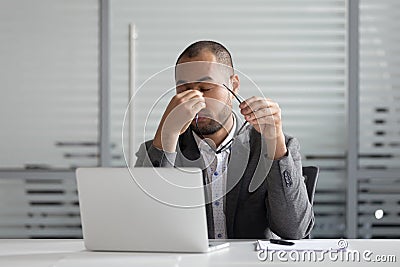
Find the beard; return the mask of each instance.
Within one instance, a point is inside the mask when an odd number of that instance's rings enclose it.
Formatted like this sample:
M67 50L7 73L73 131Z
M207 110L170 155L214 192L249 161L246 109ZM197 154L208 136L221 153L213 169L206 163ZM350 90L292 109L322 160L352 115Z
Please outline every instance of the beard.
M190 125L191 130L195 132L196 134L200 136L203 135L211 135L217 132L224 127L223 126L221 123L220 123L212 119L209 119L209 121L206 125L200 126L202 125L198 125L198 127L196 127L195 122Z
M202 136L211 135L217 132L223 128L226 122L231 114L231 113L230 109L226 108L219 113L217 120L212 118L209 114L207 117L207 120L203 121L205 123L198 123L198 126L194 120L190 125L190 129L196 133L197 135Z

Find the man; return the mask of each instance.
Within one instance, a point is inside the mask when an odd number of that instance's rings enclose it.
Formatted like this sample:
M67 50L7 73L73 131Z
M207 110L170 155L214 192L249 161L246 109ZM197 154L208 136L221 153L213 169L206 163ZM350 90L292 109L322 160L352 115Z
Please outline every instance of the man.
M206 206L209 238L233 238L262 239L278 236L288 239L298 239L306 237L310 232L314 223L314 217L312 206L309 202L302 172L301 158L297 139L285 135L282 130L281 111L279 105L271 99L253 96L241 102L239 106L242 118L232 112L233 101L238 100L238 92L240 85L239 77L234 71L231 55L227 49L219 43L211 41L198 41L186 48L178 58L175 68L176 94L169 103L161 120L154 138L142 145L137 153L138 159L135 166L175 167L202 167L208 202ZM243 118L246 122L241 125Z

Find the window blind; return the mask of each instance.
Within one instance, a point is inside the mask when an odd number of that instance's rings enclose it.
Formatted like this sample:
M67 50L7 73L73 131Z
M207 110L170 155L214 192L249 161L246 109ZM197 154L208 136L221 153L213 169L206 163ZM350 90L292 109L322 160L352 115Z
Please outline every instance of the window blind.
M56 1L48 0L31 1L27 0L1 0L0 5L0 102L0 119L2 126L0 133L0 168L69 168L77 166L97 166L98 140L98 9L98 0L79 1L61 0Z
M1 123L0 138L0 238L82 238L78 201L74 171L68 169L78 166L96 166L98 162L98 109L99 21L99 5L97 0L80 1L76 0L39 0L35 1L23 0L0 0L0 119Z
M397 1L383 0L385 1L372 1L362 0L360 3L360 168L376 168L380 169L393 168L400 168L400 122L399 118L400 110L400 83L398 74L400 69L400 60L398 45L400 38L398 34L400 13L398 9L400 5Z
M398 44L400 40L398 33L400 26L400 2L392 0L375 1L369 0L360 0L360 81L359 166L361 172L358 184L359 203L358 208L358 214L359 236L365 238L400 238L400 216L399 212L400 196L400 100L400 84L399 80L400 60ZM382 217L375 216L380 210ZM373 174L367 176L369 172Z

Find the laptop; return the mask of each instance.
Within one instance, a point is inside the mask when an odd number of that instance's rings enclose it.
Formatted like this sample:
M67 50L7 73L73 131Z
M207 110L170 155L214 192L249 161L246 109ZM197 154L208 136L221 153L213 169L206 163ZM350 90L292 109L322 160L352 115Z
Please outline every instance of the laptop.
M205 199L202 174L201 170L197 168L141 168L78 168L76 172L79 201L84 242L86 249L96 251L131 251L154 252L208 252L228 247L229 243L225 242L208 240L207 224L205 206Z

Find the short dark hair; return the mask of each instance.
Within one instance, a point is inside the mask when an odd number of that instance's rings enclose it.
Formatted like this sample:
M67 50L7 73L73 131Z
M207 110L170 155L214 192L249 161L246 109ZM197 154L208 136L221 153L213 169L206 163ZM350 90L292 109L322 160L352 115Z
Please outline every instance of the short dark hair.
M233 63L231 55L227 48L218 42L206 40L201 40L203 41L198 41L190 45L181 53L176 62L176 66L178 64L180 60L184 57L188 57L190 58L198 56L202 51L208 51L214 54L216 57L218 63L224 64L233 68Z

